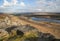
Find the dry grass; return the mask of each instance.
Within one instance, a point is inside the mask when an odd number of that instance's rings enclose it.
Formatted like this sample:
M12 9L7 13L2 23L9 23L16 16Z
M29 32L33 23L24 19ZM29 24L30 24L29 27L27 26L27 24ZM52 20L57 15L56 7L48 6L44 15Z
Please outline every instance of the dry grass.
M9 41L24 41L31 40L32 37L33 40L32 41L37 39L34 38L38 37L38 33L34 30L31 31L24 33L25 34L21 37L20 35L16 35L16 33L17 32L13 31L12 32L8 38L6 39L8 40L4 39L4 40ZM13 34L12 35L12 33L13 33Z

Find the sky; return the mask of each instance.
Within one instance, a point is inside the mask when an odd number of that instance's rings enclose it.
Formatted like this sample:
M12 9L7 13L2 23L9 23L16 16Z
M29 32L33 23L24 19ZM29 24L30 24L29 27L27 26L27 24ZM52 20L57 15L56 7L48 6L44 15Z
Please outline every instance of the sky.
M60 0L0 0L0 12L6 12L11 13L18 12L16 13L21 12L60 12Z

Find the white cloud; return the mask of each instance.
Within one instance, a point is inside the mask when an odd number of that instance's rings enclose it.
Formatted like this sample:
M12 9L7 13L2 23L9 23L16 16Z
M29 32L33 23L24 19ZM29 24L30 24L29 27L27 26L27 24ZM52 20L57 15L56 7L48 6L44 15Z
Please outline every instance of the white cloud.
M3 5L6 6L10 5L8 1L7 3L7 0L4 0L4 1Z
M33 6L32 7L30 3L26 4L25 5L24 1L20 1L19 5L18 2L18 0L11 0L11 2L9 2L6 0L4 0L4 2L2 6L0 6L0 7L6 7L7 8L8 6L9 11L11 11L12 12L17 10L17 12L20 11L18 12L22 11L20 12L25 11L29 11L34 12L32 11L39 12L37 11L44 12L42 11L47 12L51 12L49 11L53 12L56 11L54 12L58 12L60 7L60 6L57 5L60 5L60 0L58 2L58 0L55 2L56 1L51 1L47 2L46 0L37 0L34 2L32 2L36 4ZM5 12L7 10L8 11L6 8ZM24 10L25 8L27 10ZM12 11L10 10L13 9ZM23 10L21 10L22 8ZM12 8L11 9L11 7L12 7ZM3 9L4 9L5 8L3 8ZM3 10L2 9L2 11L3 11Z
M24 2L20 2L20 4L18 4L18 0L13 0L10 2L9 2L6 0L4 0L3 5L1 6L0 7L8 7L16 6L25 7L26 6Z
M21 1L20 6L25 7L26 6L24 2L22 2Z
M42 11L42 9L35 9L38 11Z
M19 2L21 3L17 4L18 1L16 0L11 1L11 3L6 0L4 0L4 2L2 6L0 6L0 12L16 12L16 10L21 9L25 8L26 6L27 5L23 2ZM12 9L12 10L11 11L11 9ZM20 10L20 11L21 11L22 10Z
M4 8L10 6L11 4L6 0L4 0L2 7L1 5L0 7Z
M3 5L1 6L0 7L9 7L10 6L17 5L18 0L17 2L17 0L13 0L10 2L9 2L6 0L4 0Z
M12 4L15 5L17 5L18 0L17 2L17 0L12 0Z
M57 0L52 0L48 1L44 0L38 0L36 1L37 7L36 8L42 9L42 11L46 12L44 11L49 12L55 12L53 11L58 12L58 10L59 12L58 7L60 8L60 2L59 4L60 0L59 1Z

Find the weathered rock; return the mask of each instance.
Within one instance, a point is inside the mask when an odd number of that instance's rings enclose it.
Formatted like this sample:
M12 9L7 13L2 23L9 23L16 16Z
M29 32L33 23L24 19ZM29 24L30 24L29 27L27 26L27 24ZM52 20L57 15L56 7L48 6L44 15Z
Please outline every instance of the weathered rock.
M0 40L3 39L5 39L9 37L9 36L8 32L2 29L0 29Z
M34 30L38 32L38 30L32 26L28 25L20 25L22 26L17 26L19 27L15 28L25 33L26 32L28 32Z
M17 26L21 25L18 18L12 15L2 14L0 16L0 28L4 28L2 29L9 27L13 26L13 25Z

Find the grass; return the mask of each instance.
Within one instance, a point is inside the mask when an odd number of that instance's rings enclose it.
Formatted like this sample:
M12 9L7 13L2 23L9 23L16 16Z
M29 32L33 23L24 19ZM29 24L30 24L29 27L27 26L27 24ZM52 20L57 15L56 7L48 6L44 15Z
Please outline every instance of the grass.
M27 40L31 41L35 40L34 41L36 40L36 37L38 37L38 33L36 31L32 30L33 31L29 31L25 33L24 34L22 37L20 35L16 35L16 32L14 31L13 30L14 34L15 35L11 34L10 35L7 39L7 41L29 41Z

